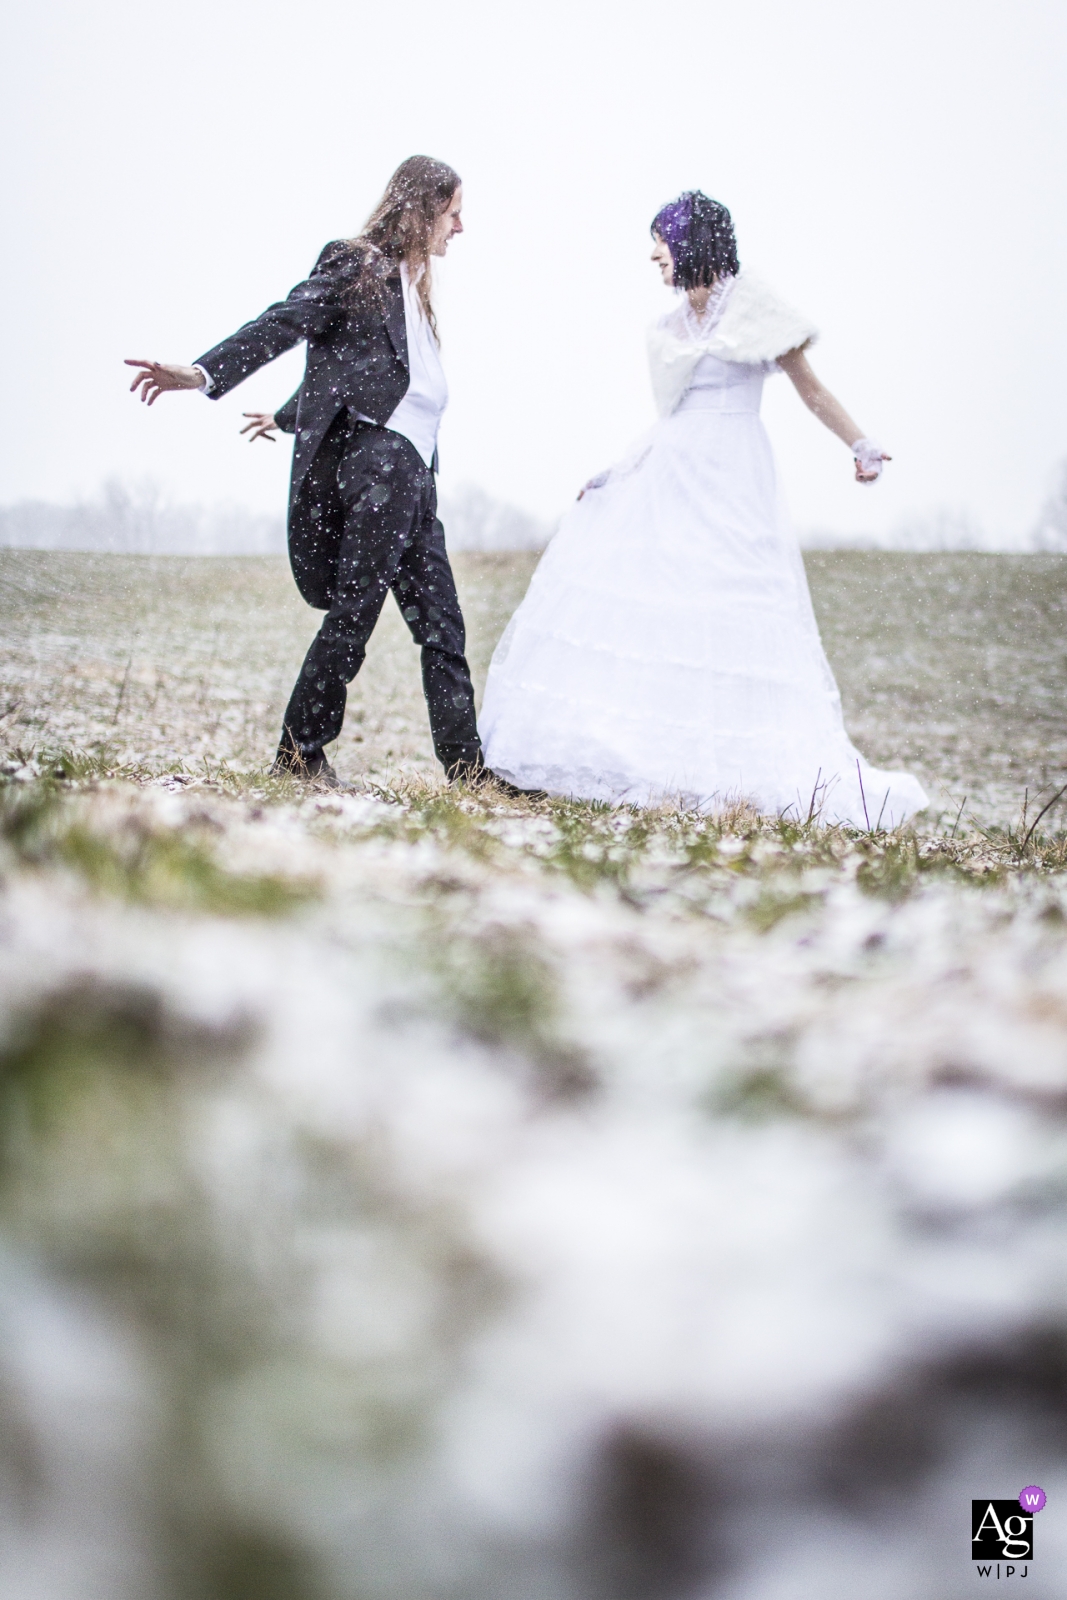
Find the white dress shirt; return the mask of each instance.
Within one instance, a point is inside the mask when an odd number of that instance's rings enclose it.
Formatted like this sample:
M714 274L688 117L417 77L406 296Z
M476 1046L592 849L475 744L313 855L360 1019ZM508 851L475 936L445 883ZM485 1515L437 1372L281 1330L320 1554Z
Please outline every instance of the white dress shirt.
M406 263L401 263L401 271L410 375L409 387L385 426L409 439L428 467L433 463L441 418L448 403L448 388L435 338L424 311L415 285L410 279Z
M411 282L406 262L400 268L403 293L410 376L409 388L384 426L409 439L428 467L433 464L440 421L448 402L448 389L435 337L430 327L415 285ZM207 370L198 364L193 368L202 374L204 381L200 392L210 395L215 383ZM359 420L373 422L363 414L357 414Z

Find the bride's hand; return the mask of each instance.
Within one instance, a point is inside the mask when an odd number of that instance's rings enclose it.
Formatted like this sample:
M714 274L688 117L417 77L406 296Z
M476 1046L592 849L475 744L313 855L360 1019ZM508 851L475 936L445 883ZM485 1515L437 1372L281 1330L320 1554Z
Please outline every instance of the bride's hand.
M140 369L131 386L131 393L141 388L140 398L150 406L162 392L185 389L201 389L204 385L204 376L197 368L176 364L170 364L140 359L127 359L123 363Z
M881 468L874 469L866 467L861 459L855 458L855 476L857 483L874 483L881 476ZM883 463L893 459L890 455L882 453L880 458Z
M250 421L240 430L242 435L250 434L249 443L261 437L272 442L277 442L273 431L277 426L274 413L242 413Z
M855 462L855 477L857 482L865 484L873 483L880 477L884 463L892 459L871 439L864 437L855 440L851 447Z

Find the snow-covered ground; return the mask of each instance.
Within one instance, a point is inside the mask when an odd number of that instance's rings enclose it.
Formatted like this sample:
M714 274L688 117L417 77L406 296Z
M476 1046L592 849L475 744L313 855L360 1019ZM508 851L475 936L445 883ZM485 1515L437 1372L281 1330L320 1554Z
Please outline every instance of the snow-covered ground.
M0 580L0 1600L854 1600L952 1600L971 1586L969 1501L1044 1486L1029 1593L1058 1597L1066 1556L1067 843L1059 805L1037 817L1064 780L1063 558L825 553L807 558L817 606L853 733L872 760L916 766L936 798L914 835L859 837L734 813L718 818L521 802L442 789L429 750L415 651L390 607L356 683L336 758L354 791L311 794L264 776L284 698L317 618L297 601L282 562L4 552ZM536 558L483 551L456 559L477 683Z
M273 755L284 706L320 616L299 600L284 557L196 558L6 550L0 556L0 744L10 748L108 747L116 758L155 770L229 765L257 769ZM831 551L808 553L806 563L824 642L842 692L848 729L865 756L880 767L915 770L933 799L930 826L963 810L985 825L1017 822L1028 794L1051 794L1067 776L1067 665L1062 646L1067 608L1067 560L1063 556ZM388 599L362 670L350 690L344 731L332 754L343 776L391 780L399 770L429 777L435 772L416 649L393 601ZM475 687L480 693L494 646L523 594L537 560L536 552L459 551L454 558Z
M5 783L0 939L2 1130L4 1596L59 1600L281 1595L322 1600L848 1597L942 1600L970 1591L969 1500L1045 1487L1029 1593L1058 1596L1067 1552L1064 1410L1067 1318L1067 884L1063 838L891 840L786 828L738 814L719 820L463 797L420 783L304 797L250 780L105 780L67 762L65 779L9 762Z

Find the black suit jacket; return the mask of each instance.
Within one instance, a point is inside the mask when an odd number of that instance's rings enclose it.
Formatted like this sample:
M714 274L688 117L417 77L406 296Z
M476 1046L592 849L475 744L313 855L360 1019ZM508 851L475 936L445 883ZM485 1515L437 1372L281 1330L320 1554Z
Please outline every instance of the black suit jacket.
M289 500L289 543L294 575L308 603L321 606L341 535L339 502L329 491L331 476L324 461L311 470L328 435L333 449L340 435L333 425L342 411L351 410L384 425L410 386L410 371L400 271L383 278L381 304L372 296L351 294L364 262L362 247L336 240L324 248L310 277L295 287L290 294L196 360L213 378L212 399L221 397L254 372L303 340L307 343L307 368L299 392L275 416L283 430L296 432Z
M275 423L279 430L291 434L295 433L301 392L299 388L283 405L275 410L274 415Z

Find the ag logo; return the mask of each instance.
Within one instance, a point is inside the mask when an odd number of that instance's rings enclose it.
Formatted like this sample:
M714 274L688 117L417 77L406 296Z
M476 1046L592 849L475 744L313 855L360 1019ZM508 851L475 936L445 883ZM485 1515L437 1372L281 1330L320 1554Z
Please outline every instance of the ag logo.
M972 1561L1031 1561L1034 1554L1034 1511L1025 1509L1020 1497L1013 1499L972 1499Z

